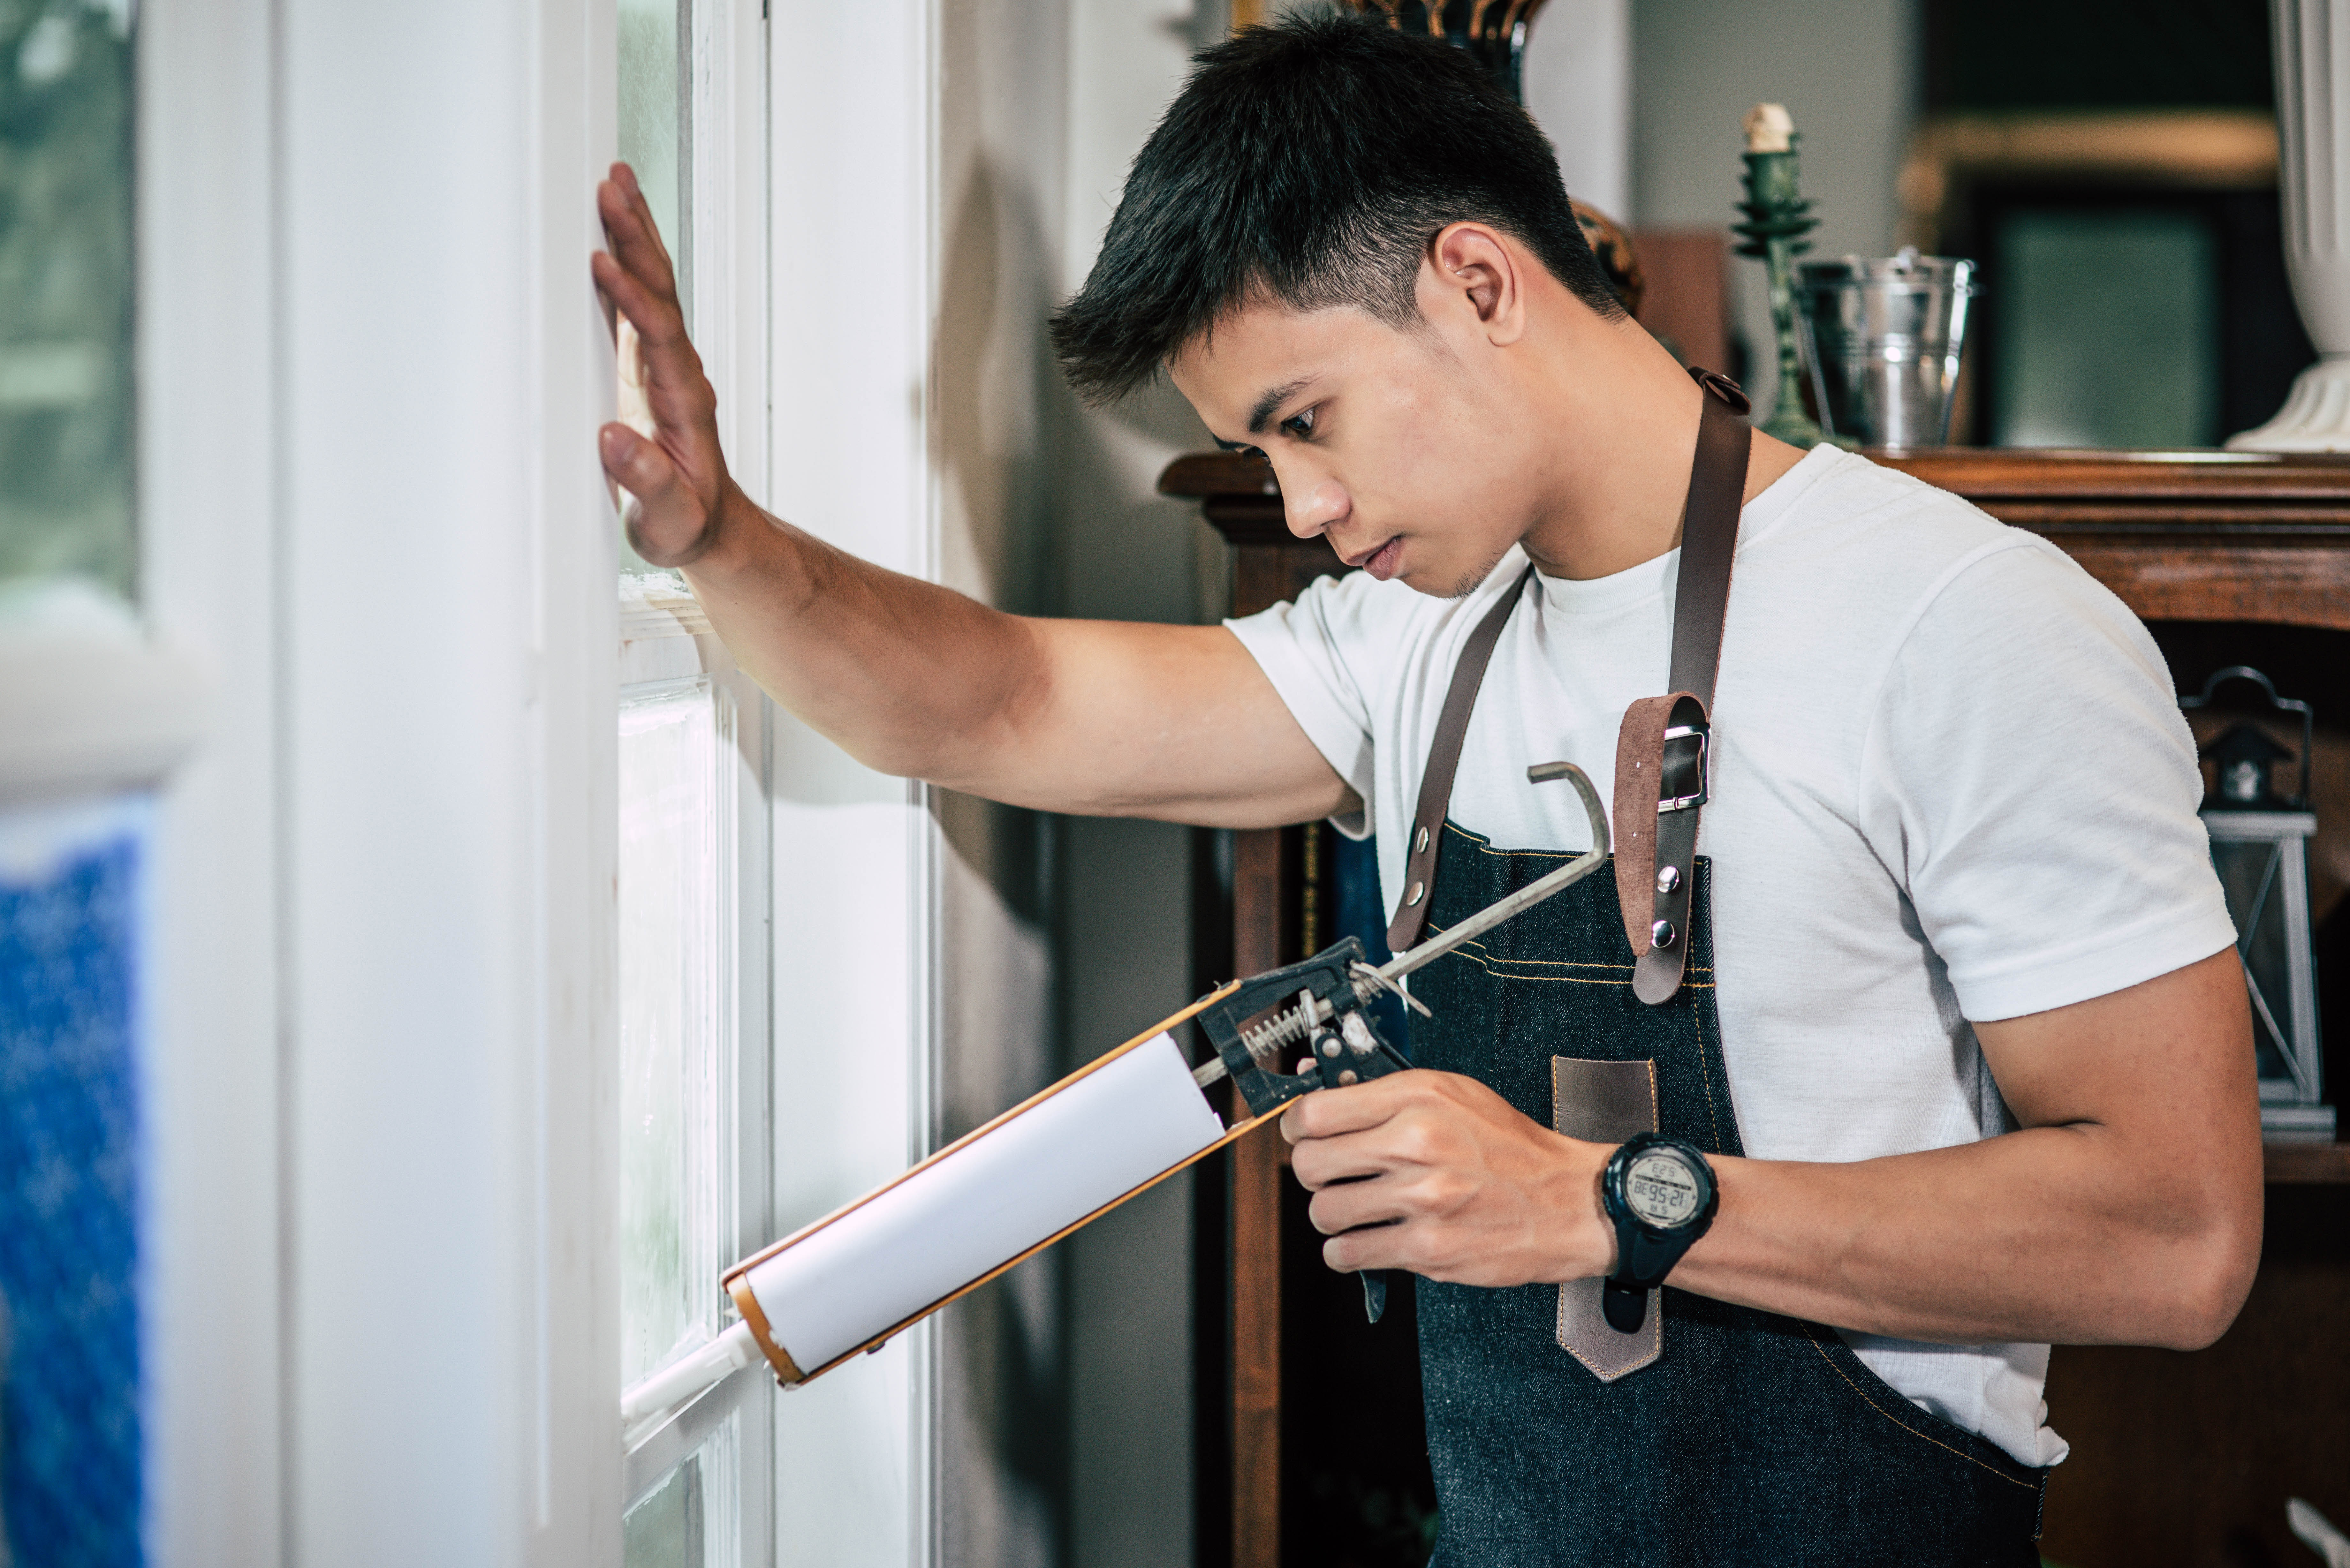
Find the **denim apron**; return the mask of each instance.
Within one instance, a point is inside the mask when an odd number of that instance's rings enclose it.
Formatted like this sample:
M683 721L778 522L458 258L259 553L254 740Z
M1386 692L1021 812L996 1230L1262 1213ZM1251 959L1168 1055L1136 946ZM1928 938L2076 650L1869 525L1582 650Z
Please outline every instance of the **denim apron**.
M1441 1526L1431 1568L1726 1568L1730 1566L2033 1564L2043 1477L1981 1438L1923 1412L1867 1369L1833 1329L1664 1287L1661 1355L1655 1363L1604 1384L1556 1342L1556 1285L1494 1289L1416 1281L1427 1433ZM1714 996L1707 860L1697 859L1686 972L1675 997L1657 1007L1633 998L1633 962L1611 883L1595 875L1419 972L1412 990L1434 1015L1410 1023L1415 1065L1475 1076L1545 1127L1554 1118L1552 1056L1654 1062L1659 1127L1716 1155L1739 1156L1743 1147L1727 1085ZM1500 848L1447 821L1430 920L1432 932L1514 890L1572 857Z
M1657 1358L1605 1382L1570 1351L1561 1286L1482 1288L1419 1280L1416 1285L1428 1442L1441 1517L1432 1568L1756 1568L1899 1563L1913 1568L2033 1564L2045 1470L2022 1466L1989 1441L1920 1409L1873 1374L1833 1329L1664 1287L1651 1301L1662 1322ZM1744 1152L1726 1073L1714 992L1709 860L1694 855L1694 811L1681 830L1658 826L1643 846L1618 760L1617 860L1639 845L1633 881L1591 876L1416 974L1412 992L1431 1012L1409 1025L1415 1065L1476 1077L1546 1127L1564 1117L1553 1061L1651 1064L1656 1126L1718 1156ZM1390 940L1434 933L1520 888L1573 857L1492 845L1444 815L1459 747L1486 657L1522 591L1497 607L1463 656L1421 796L1405 901ZM1702 376L1710 393L1692 484L1675 629L1674 680L1710 703L1747 446L1735 390ZM1635 973L1668 955L1632 949L1650 913L1675 918L1669 975L1635 994ZM1627 922L1636 880L1650 875L1650 856L1687 867L1684 884ZM1637 781L1654 802L1656 773Z

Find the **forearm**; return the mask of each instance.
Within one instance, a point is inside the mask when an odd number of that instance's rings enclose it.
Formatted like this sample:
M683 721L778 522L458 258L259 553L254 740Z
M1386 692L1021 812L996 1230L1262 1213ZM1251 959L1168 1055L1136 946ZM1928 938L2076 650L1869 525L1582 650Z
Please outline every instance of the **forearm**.
M2223 1333L2248 1292L2261 1247L2262 1189L2259 1117L2241 976L2232 950L2110 996L1975 1029L2023 1131L1916 1154L1836 1164L1712 1158L1721 1204L1713 1224L1671 1271L1669 1284L1706 1296L1861 1332L1950 1344L2044 1341L2199 1347ZM1599 1197L1609 1147L1565 1137L1468 1076L1424 1070L1301 1097L1284 1116L1298 1179L1315 1192L1309 1210L1333 1269L1401 1267L1430 1278L1488 1287L1569 1281L1612 1272L1618 1247Z
M870 767L1016 805L1091 815L1140 815L1216 826L1263 827L1311 819L1348 807L1352 795L1311 744L1239 640L1222 628L1023 618L1002 613L951 590L866 563L770 517L729 486L716 540L683 567L717 632L746 671L785 707Z
M1722 1207L1714 1226L1675 1269L1671 1283L1704 1295L1866 1333L1939 1343L2030 1341L2139 1344L2193 1349L2210 1342L2235 1314L2257 1254L2258 1209L2243 1213L2241 1155L2230 1147L2204 1159L2149 1158L2098 1126L2037 1127L1957 1147L1846 1164L1716 1159Z
M765 514L730 483L721 505L718 536L708 550L682 568L712 626L740 665L783 706L866 764L885 773L960 784L992 773L991 757L1014 741L1024 694L1032 699L1043 675L1036 639L1027 623L951 590L858 559Z

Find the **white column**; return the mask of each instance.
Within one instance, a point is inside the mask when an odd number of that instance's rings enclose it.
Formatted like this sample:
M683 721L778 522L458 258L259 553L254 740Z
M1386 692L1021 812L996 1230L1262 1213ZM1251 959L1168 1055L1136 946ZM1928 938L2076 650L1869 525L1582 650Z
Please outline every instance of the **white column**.
M2300 316L2322 358L2298 377L2282 409L2268 423L2228 440L2230 451L2328 452L2350 450L2350 192L2343 183L2350 170L2350 0L2272 0L2282 161L2280 171L2287 268Z
M150 1552L161 1568L279 1568L282 1560L277 860L273 259L273 7L269 0L160 0L141 9L138 26L139 465L143 609L158 639L198 657L213 677L204 744L160 796L155 843L153 1021L141 1111L147 1142L140 1288Z

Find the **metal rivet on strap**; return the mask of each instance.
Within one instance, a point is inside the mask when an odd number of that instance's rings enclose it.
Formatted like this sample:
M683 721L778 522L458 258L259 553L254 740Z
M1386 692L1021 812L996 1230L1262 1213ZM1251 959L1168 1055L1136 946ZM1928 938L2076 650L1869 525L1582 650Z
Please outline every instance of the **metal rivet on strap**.
M1415 907L1420 902L1425 893L1425 885L1421 882L1415 881L1410 887L1406 896L1405 904L1407 908Z
M1671 921L1660 919L1654 922L1651 929L1652 947L1660 950L1670 950L1677 940L1677 933Z
M1680 877L1677 867L1668 865L1659 868L1654 884L1659 894L1670 894L1679 884Z
M1425 852L1430 843L1430 832L1427 826L1423 825L1418 828L1413 843L1412 853L1416 855Z

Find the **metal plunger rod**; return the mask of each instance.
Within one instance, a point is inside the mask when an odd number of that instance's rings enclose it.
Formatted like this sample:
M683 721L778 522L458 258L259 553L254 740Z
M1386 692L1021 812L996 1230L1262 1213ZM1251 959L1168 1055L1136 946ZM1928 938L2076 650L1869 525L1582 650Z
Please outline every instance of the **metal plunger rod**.
M1353 986L1358 1002L1367 1003L1405 976L1471 940L1584 878L1607 861L1612 846L1607 813L1587 776L1575 763L1560 762L1528 768L1530 784L1565 779L1575 787L1590 819L1593 849L1390 960L1387 964L1358 973ZM1304 1038L1330 1017L1333 1008L1323 999L1308 997L1246 1033L1251 1054L1270 1065L1280 1046ZM1222 1057L1215 1057L1195 1068L1194 1080L1203 1087L1227 1075Z

